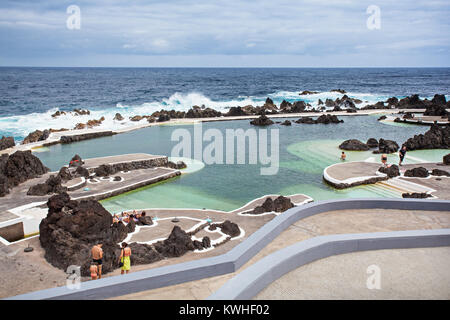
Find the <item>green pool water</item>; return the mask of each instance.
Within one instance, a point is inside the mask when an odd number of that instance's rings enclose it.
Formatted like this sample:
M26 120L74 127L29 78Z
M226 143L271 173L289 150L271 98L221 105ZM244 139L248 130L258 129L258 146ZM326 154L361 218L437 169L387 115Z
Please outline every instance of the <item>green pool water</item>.
M261 164L251 165L228 165L224 164L198 165L194 171L155 185L146 187L102 201L103 206L111 212L137 208L205 208L230 211L237 208L254 199L267 194L279 194L286 195L303 192L316 200L355 197L397 197L401 195L390 191L371 186L363 186L342 190L335 190L322 181L323 168L339 161L341 150L337 147L343 140L356 138L365 141L371 137L395 140L400 144L416 134L424 133L429 128L425 126L407 126L403 127L387 125L377 121L377 116L345 116L342 124L318 125L294 124L289 127L276 124L267 128L279 129L280 149L279 147L280 166L277 174L272 176L259 175ZM176 143L171 141L172 131L181 128L193 132L193 125L178 125L176 126L156 126L113 136L63 145L57 145L42 149L36 154L51 170L57 170L69 161L74 154L78 154L83 158L87 158L140 152L170 156L172 149ZM439 161L449 150L422 150L407 153L406 163L417 163L421 161ZM250 125L247 120L236 121L208 122L203 124L203 131L210 129L217 129L225 135L225 129L259 129ZM369 152L354 152L346 151L348 161L365 160L371 157L378 161L380 156ZM398 155L389 155L389 163L398 163ZM247 158L249 152L247 147L246 154Z

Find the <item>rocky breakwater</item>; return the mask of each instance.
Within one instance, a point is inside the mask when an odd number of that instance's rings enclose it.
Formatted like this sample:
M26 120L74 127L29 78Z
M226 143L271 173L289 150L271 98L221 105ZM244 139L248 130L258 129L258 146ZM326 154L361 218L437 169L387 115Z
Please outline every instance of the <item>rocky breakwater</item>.
M82 134L74 135L69 135L63 136L60 138L60 142L64 144L81 141L91 139L102 137L111 136L115 134L113 131L103 131L101 132L95 132Z
M50 170L44 166L40 160L31 153L31 151L16 151L13 155L3 154L0 158L0 197L4 196L10 192L10 189L30 179L36 178L48 172Z
M91 173L95 173L96 176L102 177L109 176L121 171L131 171L135 170L152 168L157 167L169 167L169 163L167 157L157 157L157 158L127 162L111 164L103 164L95 168L89 169ZM184 165L185 166L184 162L180 161L180 166Z
M446 149L450 148L450 125L440 126L434 123L429 130L424 134L415 135L415 136L407 140L405 143L407 150L432 149Z
M92 246L101 243L104 254L103 259L103 274L108 273L118 267L118 259L120 255L120 243L127 237L128 233L134 231L133 222L126 226L121 222L113 223L112 215L98 202L93 200L72 201L66 192L49 198L47 203L48 209L47 217L40 222L40 242L45 252L45 259L55 267L65 270L71 265L80 266L82 276L89 276L89 267L92 261L91 252ZM196 249L189 235L178 226L175 226L167 239L151 245L134 243L128 244L132 251L131 260L132 265L153 263L162 259L182 256L187 252Z
M2 138L0 140L0 151L3 150L14 147L15 146L15 142L13 137L8 137L2 136Z

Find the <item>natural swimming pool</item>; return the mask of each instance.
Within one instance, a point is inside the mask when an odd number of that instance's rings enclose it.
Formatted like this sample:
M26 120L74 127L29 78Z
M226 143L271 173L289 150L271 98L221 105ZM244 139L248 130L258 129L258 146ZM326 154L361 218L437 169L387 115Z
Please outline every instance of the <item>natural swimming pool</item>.
M294 123L290 126L272 125L267 129L279 129L280 149L279 147L280 167L276 175L260 175L260 165L216 164L206 165L200 170L160 183L146 187L102 201L106 209L113 212L137 208L203 208L225 210L233 210L256 198L269 194L279 194L288 195L296 193L303 193L310 196L316 200L338 198L359 197L398 197L402 195L372 186L362 186L344 190L335 190L322 181L322 172L325 167L339 161L340 151L337 146L344 140L355 138L365 142L370 137L395 140L400 145L410 137L427 131L429 127L412 125L396 126L384 124L377 121L378 116L349 116L341 117L345 123L325 125L321 124L311 125ZM177 144L170 139L174 129L183 128L193 132L193 125L160 125L113 136L63 145L55 145L41 150L35 153L51 170L57 170L69 161L74 154L78 154L83 158L88 158L133 153L146 153L170 156L172 148ZM407 164L422 161L440 161L449 150L422 150L408 153ZM249 120L209 122L203 123L203 130L214 128L223 132L227 129L260 129L249 124ZM355 152L347 151L347 161L362 160L372 157L377 161L380 155L364 152ZM389 163L398 163L398 156L393 154L389 156ZM248 157L248 147L246 151Z

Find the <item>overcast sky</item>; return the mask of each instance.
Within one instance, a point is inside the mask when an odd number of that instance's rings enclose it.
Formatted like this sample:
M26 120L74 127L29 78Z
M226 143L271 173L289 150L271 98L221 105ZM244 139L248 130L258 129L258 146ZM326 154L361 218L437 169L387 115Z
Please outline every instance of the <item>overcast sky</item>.
M134 1L95 0L77 1L51 0L36 1L0 0L0 66L52 66L195 67L328 67L365 66L369 67L386 66L450 66L450 0L372 0L368 1L362 0L276 0L180 0ZM70 15L66 12L69 5L77 5L81 12L81 28L70 30L65 23ZM366 11L371 4L380 7L380 29L369 30L366 23L370 15Z

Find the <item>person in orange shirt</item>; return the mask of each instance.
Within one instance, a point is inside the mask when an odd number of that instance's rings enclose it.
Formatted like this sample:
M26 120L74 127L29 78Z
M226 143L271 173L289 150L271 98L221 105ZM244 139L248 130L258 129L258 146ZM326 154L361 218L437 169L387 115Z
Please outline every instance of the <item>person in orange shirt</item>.
M98 268L97 263L93 263L90 267L91 280L96 280L98 277Z
M93 263L96 263L98 267L98 278L101 279L102 271L102 262L103 254L102 245L103 244L99 243L92 248L91 252L93 260Z

